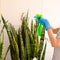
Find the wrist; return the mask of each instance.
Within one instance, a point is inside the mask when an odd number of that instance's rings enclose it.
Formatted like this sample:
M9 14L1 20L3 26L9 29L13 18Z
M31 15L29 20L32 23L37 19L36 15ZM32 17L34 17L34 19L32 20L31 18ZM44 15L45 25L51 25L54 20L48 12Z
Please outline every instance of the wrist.
M53 27L49 26L47 28L46 26L46 31L47 31Z

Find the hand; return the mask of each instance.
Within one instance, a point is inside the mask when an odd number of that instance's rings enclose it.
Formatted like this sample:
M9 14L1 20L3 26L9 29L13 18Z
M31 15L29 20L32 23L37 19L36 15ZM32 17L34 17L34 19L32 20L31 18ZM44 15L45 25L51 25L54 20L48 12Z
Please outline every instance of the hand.
M38 19L38 22L42 24L46 29L47 30L51 28L50 24L47 19L41 18L42 19Z

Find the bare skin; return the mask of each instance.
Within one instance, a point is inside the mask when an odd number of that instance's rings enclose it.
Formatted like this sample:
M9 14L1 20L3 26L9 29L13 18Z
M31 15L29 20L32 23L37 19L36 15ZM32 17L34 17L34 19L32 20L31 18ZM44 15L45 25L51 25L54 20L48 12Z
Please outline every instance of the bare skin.
M57 29L51 28L49 30L48 28L48 32L47 30L51 43L53 47L57 47L58 48L59 47L60 49L60 38L55 38L53 34L55 33L56 35L57 33L60 28L55 28Z
M56 34L57 34L57 33L60 28L52 28L53 33Z

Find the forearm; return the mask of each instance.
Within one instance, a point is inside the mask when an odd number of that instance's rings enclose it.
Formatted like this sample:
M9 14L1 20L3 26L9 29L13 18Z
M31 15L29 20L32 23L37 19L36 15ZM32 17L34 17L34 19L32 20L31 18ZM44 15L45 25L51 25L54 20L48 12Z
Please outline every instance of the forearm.
M54 37L52 29L51 28L47 31L52 45L54 47L60 47L60 40L58 40Z

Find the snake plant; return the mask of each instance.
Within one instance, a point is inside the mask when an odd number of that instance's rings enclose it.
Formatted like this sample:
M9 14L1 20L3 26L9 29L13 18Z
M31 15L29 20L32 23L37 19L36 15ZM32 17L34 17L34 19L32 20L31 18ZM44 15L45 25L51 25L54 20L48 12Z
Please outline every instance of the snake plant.
M22 14L21 19L22 23L18 30L16 31L15 27L10 23L6 24L6 22L3 16L1 16L2 18L3 23L5 28L6 29L9 40L10 44L10 48L11 58L13 60L33 60L35 58L38 60L44 60L46 50L46 46L47 42L44 47L44 43L45 31L45 28L43 28L42 33L41 39L39 39L39 37L37 33L38 23L36 20L36 24L34 24L32 19L31 23L31 27L29 29L28 23L29 25L28 20L29 22L28 14L28 12L24 17Z

